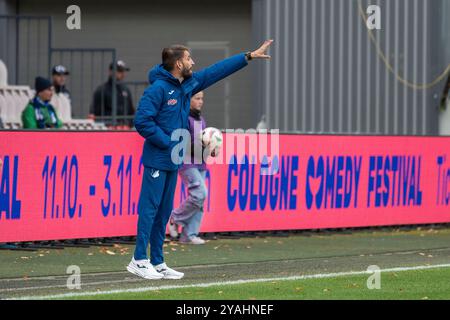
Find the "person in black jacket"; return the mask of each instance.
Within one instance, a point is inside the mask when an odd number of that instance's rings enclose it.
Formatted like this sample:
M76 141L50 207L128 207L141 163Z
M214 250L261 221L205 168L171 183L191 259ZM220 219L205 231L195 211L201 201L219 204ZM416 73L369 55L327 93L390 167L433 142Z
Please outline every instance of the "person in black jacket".
M116 91L117 117L129 116L129 119L117 120L117 125L127 125L131 127L133 123L132 119L135 112L135 108L132 99L131 92L126 85L122 83L126 76L126 73L130 70L122 60L118 60L116 64L116 71L115 75L116 83ZM91 107L91 118L98 119L97 117L112 117L112 103L113 63L111 63L109 67L109 76L108 81L100 86L95 90ZM112 118L102 119L99 120L109 126L113 125Z

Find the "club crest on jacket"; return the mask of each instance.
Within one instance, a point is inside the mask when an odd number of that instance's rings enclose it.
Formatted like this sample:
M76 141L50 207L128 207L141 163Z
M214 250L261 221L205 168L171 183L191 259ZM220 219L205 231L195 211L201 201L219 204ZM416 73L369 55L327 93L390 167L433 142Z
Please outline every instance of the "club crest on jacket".
M170 106L178 104L177 103L177 99L171 99L169 100L168 100L167 104Z

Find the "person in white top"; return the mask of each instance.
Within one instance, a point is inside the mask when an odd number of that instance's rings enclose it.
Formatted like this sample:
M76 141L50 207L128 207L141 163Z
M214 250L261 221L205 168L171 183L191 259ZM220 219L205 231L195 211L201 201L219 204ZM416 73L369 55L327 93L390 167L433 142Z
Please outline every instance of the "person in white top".
M66 83L67 77L70 73L63 65L57 65L52 68L52 82L54 89L54 94L52 98L51 103L54 107L60 119L65 123L72 121L71 106L71 95L69 91L66 87Z

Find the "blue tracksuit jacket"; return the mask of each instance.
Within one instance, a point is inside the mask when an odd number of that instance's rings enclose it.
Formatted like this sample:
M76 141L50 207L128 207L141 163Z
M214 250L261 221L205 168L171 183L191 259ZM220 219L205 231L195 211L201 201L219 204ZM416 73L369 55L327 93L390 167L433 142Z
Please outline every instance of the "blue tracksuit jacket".
M145 90L140 100L134 121L137 130L145 139L143 151L143 164L147 167L169 171L177 170L180 166L171 161L172 148L180 141L171 141L171 135L174 130L182 128L187 130L190 105L190 100L192 96L244 67L248 64L244 53L230 57L198 72L194 72L192 77L181 82L159 64L149 71L150 86Z

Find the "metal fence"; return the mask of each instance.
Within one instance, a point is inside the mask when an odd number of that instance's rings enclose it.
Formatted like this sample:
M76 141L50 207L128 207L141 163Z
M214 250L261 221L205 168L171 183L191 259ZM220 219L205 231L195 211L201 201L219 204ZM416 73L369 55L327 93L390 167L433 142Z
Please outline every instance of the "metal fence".
M123 84L128 87L132 95L132 99L134 103L135 109L137 109L138 104L141 97L145 90L149 85L150 84L146 81L127 81L123 82Z
M35 75L49 76L51 67L50 54L52 43L52 19L48 16L22 16L0 15L0 57L4 62L8 68L10 78L8 82L18 85L26 85L33 86Z
M145 90L149 85L150 84L146 81L125 81L124 84L125 85L129 88L132 94L133 100L134 101L136 106L137 106L140 98Z
M51 48L51 57L52 65L61 64L65 66L69 71L70 75L67 79L67 86L71 92L72 112L75 117L85 118L91 112L92 98L96 87L105 81L108 67L111 61L116 61L116 53L115 49L107 48ZM112 107L113 113L110 120L115 121L114 112L116 109L117 100L112 98ZM113 78L113 91L112 95L116 96L115 87L115 78ZM104 113L98 116L104 115Z
M52 48L52 65L61 64L65 66L71 73L68 78L67 85L71 92L73 113L75 117L85 117L93 112L93 97L96 89L107 81L107 76L110 63L117 60L116 50L109 48L79 48L75 49L69 48ZM104 99L102 102L101 112L95 116L96 121L101 121L111 125L123 123L131 125L135 114L130 114L120 113L117 107L117 98L112 100L112 113L108 114ZM117 90L121 88L128 88L133 104L133 108L137 109L137 104L146 87L148 86L148 82L142 81L125 81L118 84L113 76L112 79L112 96L119 96Z
M52 65L62 64L69 70L70 75L67 79L66 85L71 93L72 116L76 118L87 118L92 111L94 91L108 80L109 64L113 62L112 74L115 74L117 57L116 48L55 48L52 42L52 16L22 16L0 15L0 59L4 61L8 69L10 84L34 86L34 80L36 76L44 76L50 78ZM144 82L129 82L117 83L116 78L111 76L111 99L102 99L101 112L95 116L96 121L104 122L112 126L125 122L131 125L134 114L123 114L118 112L117 103L119 96L117 90L125 86L129 88L135 109L140 96L148 84ZM106 100L110 101L110 105L106 105Z

